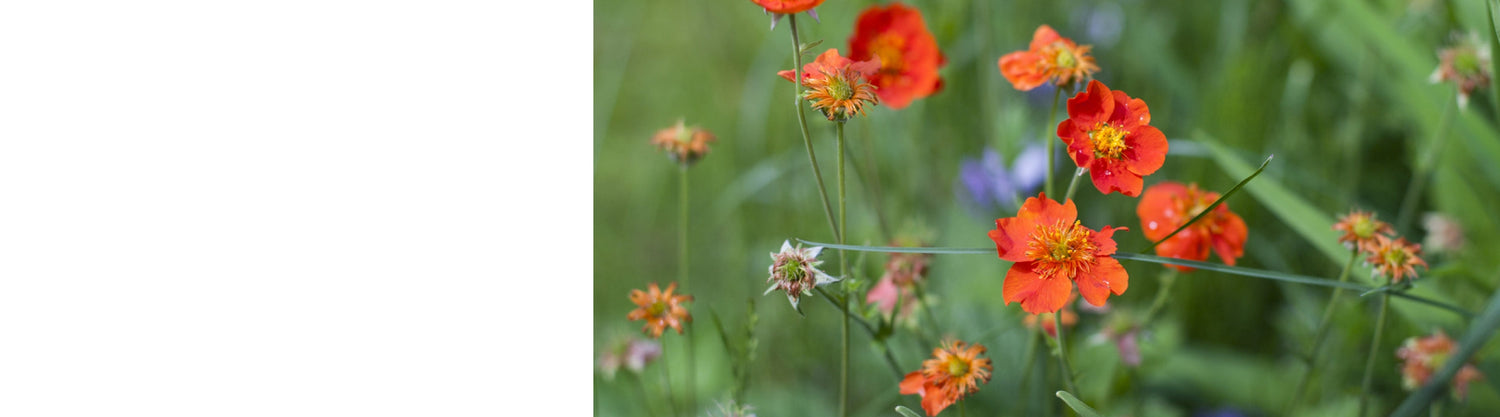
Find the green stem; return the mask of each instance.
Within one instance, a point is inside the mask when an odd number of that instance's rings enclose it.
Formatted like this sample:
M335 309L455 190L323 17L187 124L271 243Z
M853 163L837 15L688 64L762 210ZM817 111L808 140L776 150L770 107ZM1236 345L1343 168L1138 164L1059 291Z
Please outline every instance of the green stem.
M1293 397L1287 408L1285 415L1293 415L1316 368L1321 346L1325 340L1331 319L1343 291L1343 288L1335 288L1316 329L1315 336L1311 349L1307 355L1307 369L1293 392ZM1358 250L1351 250L1350 256L1339 276L1339 282L1345 282L1358 256Z
M1072 371L1067 360L1067 353L1066 346L1064 341L1066 332L1061 322L1061 316L1060 311L1053 314L1054 327L1057 332L1056 338L1058 350L1057 353L1065 386L1069 392L1079 392L1076 388L1075 384L1073 380Z
M935 314L931 311L929 306L926 302L925 294L919 282L912 282L913 288L916 294L916 300L920 307L924 312L930 324L926 326L920 326L923 328L931 328L941 336L941 330L938 326L938 322ZM925 344L932 345L934 341L930 339L926 332L919 332L919 334L924 340Z
M647 415L658 415L656 410L652 403L648 394L645 389L646 383L642 376L632 371L633 372L629 372L635 380L638 391L641 396L642 407L647 411Z
M1171 291L1177 277L1178 270L1172 268L1166 268L1161 277L1162 285L1158 290L1152 304L1149 308L1140 326L1143 328L1151 323L1164 305L1167 298Z
M1054 124L1057 108L1063 89L1061 86L1054 86L1055 94L1049 112L1048 125L1044 125L1042 136L1046 143L1047 168L1045 178L1045 193L1053 196L1054 159L1054 152L1055 142L1061 139L1054 138L1056 129Z
M1020 386L1023 394L1027 392L1024 388L1031 382L1030 375L1036 366L1033 362L1035 358L1036 347L1040 340L1041 329L1030 329L1030 335L1028 339L1027 346L1022 363L1025 368L1022 373L1020 381ZM1029 410L1029 406L1022 409ZM1024 395L1023 398L1029 398ZM1048 402L1044 400L1043 403Z
M875 327L871 325L862 318L853 314L836 298L821 287L814 287L815 291L847 317L851 318L863 328L882 348L888 364L899 382L903 377L903 373L894 358L891 354L886 340L880 339L876 339L877 331Z
M679 278L681 282L682 293L688 291L690 279L689 244L688 239L690 223L689 218L689 185L688 164L683 162L680 166L680 234L679 239L680 247ZM689 363L687 376L687 394L689 410L696 409L695 376L696 368L694 334L690 332L686 339L688 353L687 358ZM691 322L686 325L691 326Z
M1087 172L1087 168L1079 167L1081 168L1076 169L1066 193L1065 198L1061 201L1065 203L1066 201L1071 200L1076 190L1076 188L1082 175Z
M1358 411L1356 416L1363 417L1368 405L1369 396L1373 380L1373 374L1376 358L1379 352L1381 336L1387 320L1387 316L1388 302L1390 298L1390 293L1384 293L1382 295L1374 333L1371 341L1363 378Z
M663 382L663 386L665 394L665 399L671 411L671 415L675 416L679 415L677 405L674 399L672 387L670 381L671 374L669 364L671 360L663 360L661 368L662 370L661 377ZM661 356L665 358L670 358L671 356L667 355L666 350L667 343L661 343Z
M835 236L839 236L839 228L835 221L835 219L810 136L807 121L801 105L803 98L802 67L803 67L795 15L789 13L788 17L791 34L794 57L794 74L796 90L794 96L794 107L810 163L812 167L821 200L829 225Z
M960 414L960 417L966 417L966 409L964 403L964 401L960 400L958 402L958 406Z
M1407 188L1397 219L1396 230L1402 233L1410 233L1409 228L1415 214L1415 209L1420 196L1432 172L1435 168L1435 163L1448 135L1446 134L1457 101L1451 96L1445 107L1440 120L1437 132L1432 144L1425 152L1415 168L1416 172Z
M838 243L842 245L846 243L847 220L845 174L845 149L844 122L836 122L837 156L837 178L839 217L837 233ZM842 323L842 351L840 387L840 399L839 416L848 417L848 384L850 368L850 322L849 315L845 314ZM853 278L849 270L846 251L840 249L840 272L845 281L841 281L840 285L844 290L844 300L847 310L852 310L852 293L847 281Z

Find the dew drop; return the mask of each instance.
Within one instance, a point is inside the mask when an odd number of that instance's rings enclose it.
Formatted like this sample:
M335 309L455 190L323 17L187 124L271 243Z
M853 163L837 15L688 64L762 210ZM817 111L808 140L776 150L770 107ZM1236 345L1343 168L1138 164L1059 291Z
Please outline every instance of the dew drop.
M1112 171L1108 170L1107 169L1104 173L1105 176L1110 176L1112 175Z
M1148 227L1149 229L1154 230L1158 228L1158 225L1156 221L1153 221L1149 222Z

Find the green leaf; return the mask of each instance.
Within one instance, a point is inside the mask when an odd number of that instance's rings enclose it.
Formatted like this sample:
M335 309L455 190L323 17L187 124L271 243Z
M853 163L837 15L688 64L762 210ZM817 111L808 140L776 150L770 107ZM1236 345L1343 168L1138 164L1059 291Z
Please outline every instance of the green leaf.
M1496 290L1492 295L1478 318L1471 323L1461 340L1458 350L1447 360L1436 374L1428 379L1428 383L1424 385L1400 404L1392 415L1397 416L1415 416L1427 409L1428 404L1447 388L1447 386L1460 369L1494 334L1500 326L1500 290Z
M1066 405L1067 405L1081 416L1084 417L1103 417L1099 413L1087 405L1070 393L1066 391L1057 391L1056 396L1063 400Z
M895 410L903 416L906 417L921 417L920 415L908 408L903 406L896 406Z
M1261 174L1274 157L1274 155L1269 155L1260 167L1229 190L1223 194L1211 204L1204 209L1187 222L1183 224L1173 231L1155 242L1145 250L1143 252L1151 250L1209 214L1231 196L1236 193L1249 182L1257 176Z

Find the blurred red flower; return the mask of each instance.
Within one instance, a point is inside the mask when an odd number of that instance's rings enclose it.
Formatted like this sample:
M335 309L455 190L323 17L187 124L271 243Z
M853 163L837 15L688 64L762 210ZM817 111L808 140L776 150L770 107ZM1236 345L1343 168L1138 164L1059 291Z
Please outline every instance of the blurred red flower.
M1128 275L1123 266L1111 256L1118 247L1112 238L1113 232L1129 229L1106 226L1097 232L1081 225L1077 218L1077 209L1072 200L1060 204L1042 194L1038 197L1027 198L1016 217L997 219L997 229L989 231L989 236L996 244L999 258L1014 262L1004 281L1003 296L1005 303L1020 302L1024 311L1035 314L1057 311L1065 305L1072 291L1072 283L1077 282L1079 292L1088 303L1102 307L1111 292L1119 296L1128 288Z
M936 71L947 63L934 38L925 25L921 11L898 2L883 8L877 5L865 9L858 18L854 34L849 38L850 58L858 61L879 57L880 70L870 79L882 101L895 110L905 108L912 100L928 96L941 90L944 83Z
M1069 155L1078 167L1088 168L1094 184L1101 193L1116 191L1131 197L1138 196L1143 186L1143 176L1152 174L1163 165L1168 149L1168 142L1163 133L1150 125L1149 109L1143 100L1131 98L1121 91L1112 91L1100 81L1092 80L1085 91L1068 100L1067 105L1069 118L1058 124L1057 134L1068 146Z
M1230 210L1227 202L1218 206L1202 219L1186 228L1154 248L1157 255L1166 257L1199 261L1207 260L1211 248L1225 264L1233 266L1237 258L1243 256L1243 247L1248 235L1248 229L1242 218ZM1156 184L1146 190L1137 207L1137 215L1141 219L1144 235L1153 242L1161 239L1199 214L1220 197L1219 193L1199 189L1196 184L1187 185L1169 181ZM1190 272L1193 268L1169 265L1181 271Z
M1000 58L998 65L1002 74L1018 90L1029 91L1050 80L1060 87L1081 80L1099 70L1092 57L1088 55L1091 45L1078 46L1071 39L1062 37L1048 25L1042 25L1035 31L1028 50L1009 53Z
M825 0L749 0L762 7L768 12L782 14L793 14L809 10L822 4Z

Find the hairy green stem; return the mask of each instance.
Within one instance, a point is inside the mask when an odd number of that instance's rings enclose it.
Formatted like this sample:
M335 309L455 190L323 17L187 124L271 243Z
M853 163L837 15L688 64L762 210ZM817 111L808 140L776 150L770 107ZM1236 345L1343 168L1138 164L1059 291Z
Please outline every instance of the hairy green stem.
M1087 172L1087 168L1080 167L1076 169L1066 193L1065 198L1061 201L1065 203L1066 201L1071 200L1076 190L1076 188L1082 175Z
M1060 312L1054 312L1053 317L1054 327L1057 333L1056 338L1058 350L1058 358L1061 369L1062 377L1065 383L1065 386L1069 392L1078 392L1074 383L1071 368L1067 359L1067 352L1065 342L1065 332L1060 319L1061 315Z
M1054 154L1055 143L1059 140L1053 137L1056 129L1054 125L1057 108L1063 89L1061 86L1054 86L1055 91L1051 106L1049 109L1049 116L1047 125L1044 125L1042 136L1046 143L1046 157L1047 159L1044 192L1050 195L1055 195L1053 185L1054 168L1055 152Z
M1381 336L1387 321L1387 312L1390 293L1382 294L1373 337L1372 337L1363 377L1358 412L1356 416L1363 417L1368 406L1369 396L1373 380L1373 374L1376 358L1379 352Z
M681 282L682 292L686 292L689 287L690 278L689 247L688 237L690 224L689 219L689 185L688 164L684 162L680 166L680 216L679 239L680 247L679 278ZM695 333L689 332L686 338L688 353L687 357L689 364L686 377L688 409L696 410L695 379L696 367L694 337ZM690 329L691 323L686 324Z
M838 243L842 245L846 243L847 222L845 168L845 150L844 121L836 122L837 156L838 201L839 213ZM850 322L849 315L845 314L842 323L842 351L840 389L840 399L839 416L848 417L848 384L850 368ZM852 275L849 270L846 252L840 248L840 271L846 281L841 281L840 285L844 290L844 300L847 310L852 310L852 292L849 288L847 280L852 279Z
M791 33L794 58L794 73L796 90L794 96L794 107L810 163L812 167L821 200L829 225L835 236L839 236L839 228L836 222L812 143L806 118L801 105L803 98L802 68L803 66L795 15L787 15Z
M1409 228L1415 214L1416 205L1425 186L1435 166L1436 159L1446 141L1447 135L1446 133L1456 106L1456 100L1450 97L1441 116L1437 132L1431 144L1418 162L1413 176L1405 194L1397 219L1396 230L1402 233L1411 233Z
M1310 381L1315 370L1321 347L1326 338L1328 327L1339 300L1342 295L1343 288L1335 288L1317 326L1312 346L1306 357L1307 370L1299 381L1293 393L1293 397L1284 415L1293 415L1301 400L1305 390ZM1346 281L1357 257L1359 250L1351 250L1350 256L1338 278L1341 283Z
M1152 304L1149 308L1140 326L1143 328L1151 323L1164 305L1169 295L1176 280L1178 271L1173 268L1166 268L1161 277L1162 285L1158 290Z

